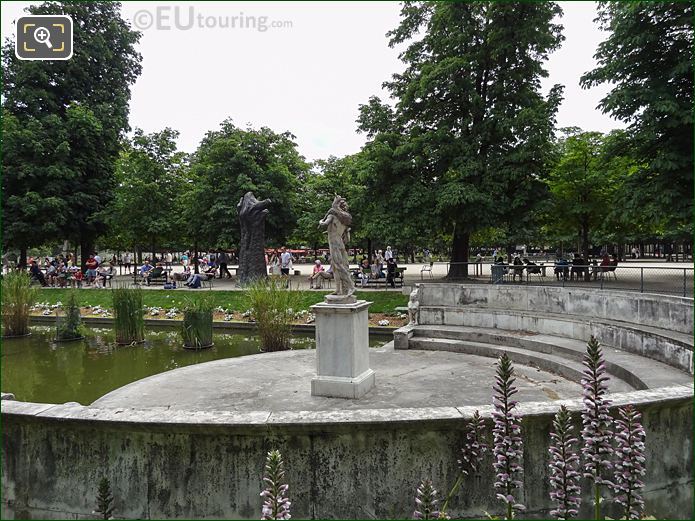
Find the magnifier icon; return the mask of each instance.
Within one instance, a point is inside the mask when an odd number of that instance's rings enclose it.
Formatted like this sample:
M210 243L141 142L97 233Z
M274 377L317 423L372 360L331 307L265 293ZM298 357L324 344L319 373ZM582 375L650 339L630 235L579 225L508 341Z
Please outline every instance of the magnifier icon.
M52 46L50 40L50 33L48 29L44 27L38 27L34 32L34 37L37 42L45 44L50 50Z

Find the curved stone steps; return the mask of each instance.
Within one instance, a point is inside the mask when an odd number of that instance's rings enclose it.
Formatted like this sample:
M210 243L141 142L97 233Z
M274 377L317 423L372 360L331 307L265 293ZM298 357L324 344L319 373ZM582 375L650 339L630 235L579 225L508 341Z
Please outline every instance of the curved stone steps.
M410 342L414 342L412 348L416 348L417 341L423 338L468 342L519 349L523 351L530 351L538 355L557 357L565 361L581 363L586 349L586 342L577 340L549 335L510 331L492 330L462 326L435 326L423 325L416 328ZM604 346L604 353L608 373L626 382L634 388L639 390L680 384L692 386L692 377L683 371L663 363L642 357L636 354L616 349L610 346ZM489 356L499 356L500 353L494 352ZM428 348L432 348L430 343Z
M421 324L435 324L462 327L473 327L493 330L516 331L527 331L569 339L585 341L593 334L603 343L665 364L670 364L684 371L693 372L693 342L692 337L676 331L606 319L586 318L574 315L488 308L441 306L420 306ZM426 326L418 325L416 329Z
M517 364L534 367L560 376L568 380L580 383L583 369L581 362L567 359L561 356L535 352L527 349L496 345L480 342L474 342L442 338L412 337L410 341L413 349L424 350L436 350L456 352L493 358L497 358L506 352L510 359ZM608 389L612 392L620 392L633 391L635 387L619 378L611 378Z

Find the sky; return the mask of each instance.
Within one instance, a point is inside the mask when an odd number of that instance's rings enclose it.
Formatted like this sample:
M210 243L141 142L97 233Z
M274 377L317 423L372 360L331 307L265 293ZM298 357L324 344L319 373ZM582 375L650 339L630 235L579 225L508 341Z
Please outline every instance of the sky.
M372 95L388 98L380 86L394 73L402 71L404 66L398 59L398 50L389 48L385 34L398 25L400 5L396 2L123 2L122 16L143 32L138 48L143 57L143 72L132 88L130 125L151 133L167 126L180 131L179 148L192 153L208 130L216 130L224 119L231 118L237 126L268 127L277 132L289 131L296 136L299 152L309 160L356 153L365 142L365 136L356 131L357 108ZM561 49L552 54L546 66L550 75L543 83L544 93L556 82L565 85L564 100L558 112L558 127L575 126L585 129L605 132L625 126L595 108L611 87L604 85L584 91L578 84L580 76L595 66L593 57L598 44L607 37L594 23L595 2L559 2L565 11L561 21L566 39ZM0 30L3 38L14 34L13 22L30 3L2 1Z

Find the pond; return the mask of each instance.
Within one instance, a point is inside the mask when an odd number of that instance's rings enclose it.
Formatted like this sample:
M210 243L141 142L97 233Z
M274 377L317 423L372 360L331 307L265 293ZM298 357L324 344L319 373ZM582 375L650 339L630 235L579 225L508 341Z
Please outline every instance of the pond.
M1 370L1 392L12 392L18 400L45 403L77 402L84 405L88 405L105 394L124 385L149 376L181 367L209 361L260 353L260 343L254 332L215 333L213 348L197 351L183 349L179 333L173 328L160 328L147 330L145 343L133 346L115 346L114 330L107 328L86 328L85 340L58 343L54 342L55 329L47 326L36 326L31 328L32 336L2 341L0 351L2 357ZM292 341L293 349L314 348L314 335L310 333L305 335L294 335ZM370 347L382 346L389 338L370 336Z

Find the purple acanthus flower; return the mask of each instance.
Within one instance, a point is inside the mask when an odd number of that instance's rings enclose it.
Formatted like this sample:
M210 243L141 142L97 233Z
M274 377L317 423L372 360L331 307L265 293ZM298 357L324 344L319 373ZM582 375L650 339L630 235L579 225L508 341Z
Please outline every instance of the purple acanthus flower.
M571 416L564 404L555 416L553 423L553 430L550 434L551 444L549 449L550 457L550 499L558 506L549 513L559 519L569 519L577 515L581 499L580 498L581 491L579 481L581 475L578 471L579 467L579 457L575 448L578 442L572 435L573 427L571 423Z
M499 492L496 497L504 502L507 508L506 519L513 519L515 511L525 509L523 505L516 502L514 494L522 485L523 468L521 464L523 453L523 445L519 417L515 410L517 403L510 398L518 392L514 384L513 367L508 356L505 352L498 360L496 377L496 381L494 386L493 403L494 410L492 414L494 422L493 433L493 451L494 457L493 466L496 472L496 481L494 485Z
M425 478L421 483L417 490L415 499L416 505L416 509L413 515L415 519L429 520L436 519L448 519L448 516L441 516L437 506L438 501L437 496L438 492L433 486L431 480Z
M582 437L584 445L582 451L584 462L584 476L593 481L594 495L595 519L600 519L601 485L605 484L611 487L611 482L605 479L606 472L612 468L611 457L613 452L611 441L613 435L611 431L612 419L609 413L610 401L604 398L608 391L605 363L600 345L596 338L592 336L587 345L587 350L583 361L584 369L581 381L583 388Z
M614 466L614 476L613 487L615 494L614 500L624 508L624 519L640 519L644 504L641 494L644 484L640 479L645 473L645 432L641 423L641 415L631 404L618 409L619 418L615 420L616 458Z
M486 444L484 435L485 429L484 421L476 409L471 420L465 427L466 439L464 446L461 450L461 458L458 462L462 472L467 475L471 472L476 474L480 467L482 459L488 450L488 445Z
M278 450L273 450L268 453L265 468L265 474L263 478L266 487L259 495L265 499L262 508L262 520L288 520L291 518L290 511L290 499L286 496L289 486L283 482L285 473L284 466L281 454Z

